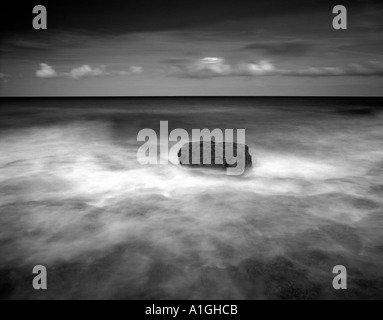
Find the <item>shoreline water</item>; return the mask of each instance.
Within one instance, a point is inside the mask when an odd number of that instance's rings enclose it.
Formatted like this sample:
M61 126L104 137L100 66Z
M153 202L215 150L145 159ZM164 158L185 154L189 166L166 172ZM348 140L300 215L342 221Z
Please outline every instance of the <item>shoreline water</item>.
M50 289L39 293L39 298L221 299L301 299L382 298L383 271L383 202L383 136L382 99L286 99L228 98L129 99L11 99L0 108L0 296L8 299L37 298L29 280L33 265L47 265ZM249 175L240 180L206 173L197 174L176 166L140 166L135 155L140 144L135 140L140 129L151 128L156 131L161 120L169 120L169 129L182 128L188 131L193 128L246 128L246 136L255 164ZM349 289L339 293L332 288L334 265L346 265L349 276Z

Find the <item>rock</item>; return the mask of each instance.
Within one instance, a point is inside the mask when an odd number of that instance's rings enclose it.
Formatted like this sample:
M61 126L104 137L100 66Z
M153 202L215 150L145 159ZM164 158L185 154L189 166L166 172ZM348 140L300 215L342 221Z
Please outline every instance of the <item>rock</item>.
M234 157L229 154L226 154L225 143L216 143L213 141L202 141L200 142L191 142L184 145L178 152L178 158L181 165L185 166L203 168L216 168L218 169L237 168L237 158L244 157L244 167L242 171L252 167L252 158L249 152L248 146L243 144L231 143L233 147L233 152L228 153L233 153ZM208 148L210 143L211 150L210 159L209 158L209 154L204 155L203 148ZM200 158L200 163L198 164L191 160ZM240 152L237 155L237 148ZM243 161L239 161L240 165Z

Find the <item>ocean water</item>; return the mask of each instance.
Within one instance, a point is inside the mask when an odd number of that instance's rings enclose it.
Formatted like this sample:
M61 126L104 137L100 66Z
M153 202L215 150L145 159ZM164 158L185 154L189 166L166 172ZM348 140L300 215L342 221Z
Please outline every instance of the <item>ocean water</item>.
M383 299L383 98L101 98L3 99L0 105L0 298L9 299ZM166 165L139 165L136 152L143 142L136 142L139 129L150 128L159 133L161 121L169 121L169 131L176 128L191 129L246 129L246 141L253 159L253 168L243 177L230 177L207 170L188 170L173 163ZM34 265L45 265L48 271L48 290L35 291L32 287ZM336 264L347 267L347 290L334 290L332 284Z

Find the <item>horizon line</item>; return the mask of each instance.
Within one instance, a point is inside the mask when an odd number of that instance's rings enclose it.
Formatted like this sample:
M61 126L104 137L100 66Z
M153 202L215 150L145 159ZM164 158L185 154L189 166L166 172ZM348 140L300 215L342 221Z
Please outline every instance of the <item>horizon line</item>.
M383 98L383 95L379 96L367 96L329 95L328 96L322 95L311 95L313 96L305 95L278 95L276 96L270 95L215 95L217 96L211 95L189 95L164 95L152 96L140 95L134 96L132 95L128 96L118 95L92 96L88 95L80 96L68 96L63 96L0 96L1 99L14 98L19 99L28 98L66 98Z

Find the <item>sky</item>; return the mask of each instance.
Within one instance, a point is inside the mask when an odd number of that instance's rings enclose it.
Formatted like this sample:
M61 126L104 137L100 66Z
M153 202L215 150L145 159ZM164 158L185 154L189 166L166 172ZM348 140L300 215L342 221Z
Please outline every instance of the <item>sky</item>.
M2 4L1 16L0 61L0 96L381 96L383 91L383 2L379 0L318 1L314 0L199 0L81 1L50 1L34 0ZM34 30L32 26L32 9L37 4L46 6L48 19L47 30ZM343 4L347 10L348 30L334 30L333 25L333 6Z

